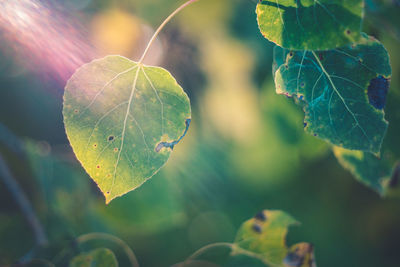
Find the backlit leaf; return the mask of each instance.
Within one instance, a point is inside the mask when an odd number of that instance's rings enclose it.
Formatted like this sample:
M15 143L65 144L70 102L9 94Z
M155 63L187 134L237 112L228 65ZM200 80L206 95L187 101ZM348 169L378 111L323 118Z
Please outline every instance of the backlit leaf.
M264 210L251 219L243 223L235 239L233 253L239 254L243 253L260 259L269 266L281 266L290 267L294 266L309 267L315 267L315 263L312 244L306 243L300 243L288 248L286 244L286 236L288 231L288 227L297 223L297 221L289 215L281 211L275 210Z
M69 267L117 267L118 263L114 254L111 250L104 248L100 248L91 251L87 253L83 253L77 256L72 259L69 265Z
M335 145L350 149L378 153L387 129L388 124L384 117L384 107L389 86L391 71L388 54L383 45L373 38L365 36L359 43L328 51L292 51L276 47L274 54L275 83L277 93L297 97L298 103L304 106L305 116L304 124L306 131Z
M76 156L89 175L97 184L105 196L107 202L136 188L150 178L166 163L173 148L185 135L189 127L191 114L189 98L167 70L157 67L152 67L139 64L121 56L108 56L102 59L96 60L79 68L68 82L65 89L63 114L67 134Z
M303 50L325 50L334 48L358 41L362 34L360 34L364 3L363 0L273 0L268 1L264 0L257 4L256 10L258 23L261 33L269 40L279 45L288 49Z

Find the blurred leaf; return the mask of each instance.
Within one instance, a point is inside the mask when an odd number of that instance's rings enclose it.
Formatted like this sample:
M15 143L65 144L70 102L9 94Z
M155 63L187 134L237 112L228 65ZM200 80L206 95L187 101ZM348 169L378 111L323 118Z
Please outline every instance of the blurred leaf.
M112 251L106 248L100 248L91 251L87 253L83 253L79 255L72 259L69 265L69 267L117 267L118 265L117 259Z
M399 197L400 195L400 163L394 164L392 160L387 155L391 152L386 152L381 156L379 157L370 153L356 150L349 150L334 146L333 151L340 164L354 175L357 180L374 190L382 196Z
M233 247L233 254L240 254L242 253L253 256L260 259L269 266L315 266L315 264L312 245L305 243L300 243L295 245L289 249L286 244L286 238L288 227L294 224L297 224L297 221L289 215L281 211L275 210L264 210L256 215L255 217L245 222L239 230L234 243L239 248Z
M383 182L388 179L390 179L391 170L391 166L389 162L370 153L365 152L356 150L349 150L345 149L335 146L333 149L335 155L340 163L353 174L356 178L358 180L364 184L372 188L380 194L384 194Z
M77 158L92 178L96 182L106 198L106 203L138 187L151 177L166 163L173 148L185 135L190 123L190 104L187 96L170 73L161 68L144 66L120 56L109 56L102 59L94 61L81 67L71 78L67 84L65 91L63 112L66 131Z
M333 50L316 52L312 51L290 51L276 46L275 53L275 62L277 70L275 74L275 81L277 93L298 97L306 114L304 122L306 131L331 143L345 148L378 153L387 129L388 124L384 117L383 108L385 104L391 72L388 53L383 46L376 39L366 37L357 44Z
M284 266L287 267L316 267L315 259L314 254L313 247L312 245L308 243L303 242L294 245L290 248L288 253L284 259Z
M363 0L349 0L345 1L339 0L301 0L295 1L291 0L269 1L264 0L257 4L256 10L259 27L262 34L269 40L279 45L288 49L307 50L322 50L331 49L358 41L361 36L360 33L364 5Z

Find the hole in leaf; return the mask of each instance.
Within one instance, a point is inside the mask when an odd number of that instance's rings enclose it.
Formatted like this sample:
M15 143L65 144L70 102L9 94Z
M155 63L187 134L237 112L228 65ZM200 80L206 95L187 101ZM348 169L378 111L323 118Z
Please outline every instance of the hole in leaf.
M262 231L261 226L257 224L253 224L252 228L254 232L255 231L257 233L261 233Z
M373 106L378 109L383 109L386 103L386 97L388 92L390 81L390 80L383 77L383 76L379 75L379 76L371 80L369 85L368 88L368 93L369 103Z
M267 218L264 212L261 211L255 215L254 218L259 220L262 221L266 221L267 219Z
M108 141L113 141L114 140L114 136L112 135L108 137Z

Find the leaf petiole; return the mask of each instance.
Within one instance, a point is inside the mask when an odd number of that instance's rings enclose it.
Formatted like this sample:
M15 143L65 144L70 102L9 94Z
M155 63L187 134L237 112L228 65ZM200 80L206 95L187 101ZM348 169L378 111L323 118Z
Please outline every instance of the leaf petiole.
M150 40L145 49L144 52L138 62L138 64L141 64L145 58L151 46L155 40L158 35L168 22L177 14L186 7L191 4L200 0L189 0L180 6L165 19L162 23L157 29Z

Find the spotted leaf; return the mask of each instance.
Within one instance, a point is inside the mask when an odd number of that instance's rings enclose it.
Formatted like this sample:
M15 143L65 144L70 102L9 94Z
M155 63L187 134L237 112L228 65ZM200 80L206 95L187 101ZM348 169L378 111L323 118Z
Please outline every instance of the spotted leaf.
M300 243L288 248L286 244L286 236L288 231L288 227L297 223L297 221L289 215L281 211L275 210L265 210L255 215L252 219L243 223L238 232L234 244L233 254L238 254L242 253L259 259L269 266L279 266L290 267L294 266L311 267L315 267L315 263L312 244L304 243Z
M373 38L365 36L359 43L327 51L292 51L276 47L274 54L275 83L277 93L297 98L299 104L304 106L305 116L304 124L306 131L335 145L348 149L365 151L378 154L389 123L384 118L384 108L391 72L388 54L383 45Z
M63 114L66 132L76 156L82 165L104 194L108 203L113 199L126 193L138 187L155 174L167 161L173 148L185 135L189 127L191 114L189 100L186 94L169 72L162 68L147 66L139 64L121 56L108 56L102 59L96 60L79 68L68 82L65 89Z

